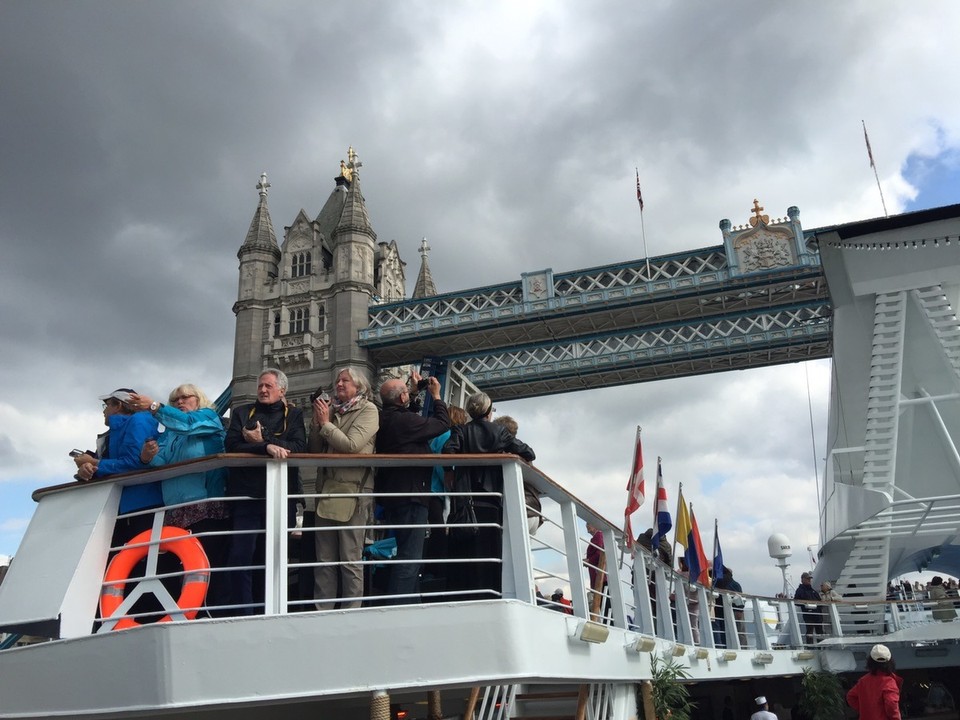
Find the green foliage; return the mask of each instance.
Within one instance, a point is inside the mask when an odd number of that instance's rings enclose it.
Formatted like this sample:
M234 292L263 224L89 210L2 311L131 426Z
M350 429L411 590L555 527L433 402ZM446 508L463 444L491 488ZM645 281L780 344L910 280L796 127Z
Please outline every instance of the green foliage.
M646 720L690 720L691 713L697 704L691 701L687 685L682 682L690 677L685 667L679 664L672 659L662 660L655 654L651 662L652 678L652 696L656 718L646 718ZM638 685L638 707L643 707L641 692Z
M846 715L846 707L845 696L838 676L828 672L814 671L807 668L803 669L802 690L798 705L803 717L809 720L843 720Z

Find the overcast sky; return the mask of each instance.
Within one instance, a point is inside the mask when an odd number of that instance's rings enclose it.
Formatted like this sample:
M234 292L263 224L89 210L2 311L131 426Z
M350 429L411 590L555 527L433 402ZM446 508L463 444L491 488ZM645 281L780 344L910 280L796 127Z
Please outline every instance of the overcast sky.
M0 294L4 391L0 399L0 554L14 554L33 509L31 490L70 478L69 449L89 447L103 423L97 396L126 385L160 398L180 382L194 381L215 397L231 379L238 250L257 204L257 178L265 170L272 185L268 201L278 236L302 208L316 216L351 145L360 156L367 208L380 241L398 241L412 291L421 237L429 239L432 274L441 292L520 279L520 274L549 267L559 272L644 256L634 172L641 172L647 252L654 255L720 244L719 220L745 223L755 197L773 218L797 204L805 229L882 215L880 196L866 156L861 120L866 120L889 213L959 202L960 77L953 68L960 4L950 1L909 4L884 0L797 3L577 2L92 2L5 0L0 6ZM777 529L794 541L794 582L818 533L814 457L823 458L830 364L824 361L499 404L520 422L520 436L537 450L539 468L615 520L622 514L635 428L642 425L649 485L660 454L672 506L681 481L709 543L714 518L718 518L726 559L748 591L774 593L782 581L766 552L766 538ZM639 530L653 512L648 502L634 521Z

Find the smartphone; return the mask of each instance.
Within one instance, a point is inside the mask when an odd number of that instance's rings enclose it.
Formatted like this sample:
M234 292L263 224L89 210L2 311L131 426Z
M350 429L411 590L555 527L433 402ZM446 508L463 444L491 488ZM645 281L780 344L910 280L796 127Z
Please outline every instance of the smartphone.
M74 449L69 452L69 456L75 458L80 456L84 454L84 452L78 449Z

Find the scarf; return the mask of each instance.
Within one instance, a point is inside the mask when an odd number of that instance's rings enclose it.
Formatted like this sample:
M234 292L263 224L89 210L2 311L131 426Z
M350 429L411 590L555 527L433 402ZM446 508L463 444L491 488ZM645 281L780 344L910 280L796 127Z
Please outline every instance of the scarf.
M362 395L357 394L352 399L341 404L334 400L330 403L336 414L341 416L354 409L358 403L362 399Z

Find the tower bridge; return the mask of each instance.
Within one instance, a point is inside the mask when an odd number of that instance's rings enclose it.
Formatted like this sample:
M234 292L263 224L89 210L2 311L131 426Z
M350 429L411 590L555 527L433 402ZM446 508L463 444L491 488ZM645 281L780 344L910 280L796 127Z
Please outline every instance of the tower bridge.
M830 305L813 233L802 232L797 208L790 208L787 220L770 222L756 201L751 223L736 229L726 220L721 223L724 245L646 259L556 274L550 268L522 274L520 281L372 306L369 326L359 332L359 342L379 367L415 363L427 356L443 357L457 373L503 401L589 388L830 357Z
M640 261L552 276L548 269L538 274L549 279L549 292L538 298L530 291L529 273L520 282L371 307L369 327L360 331L360 343L381 367L415 362L426 356L440 356L457 365L473 382L505 400L589 388L826 357L830 356L830 305L820 265L799 265L737 277L730 269L720 247Z

